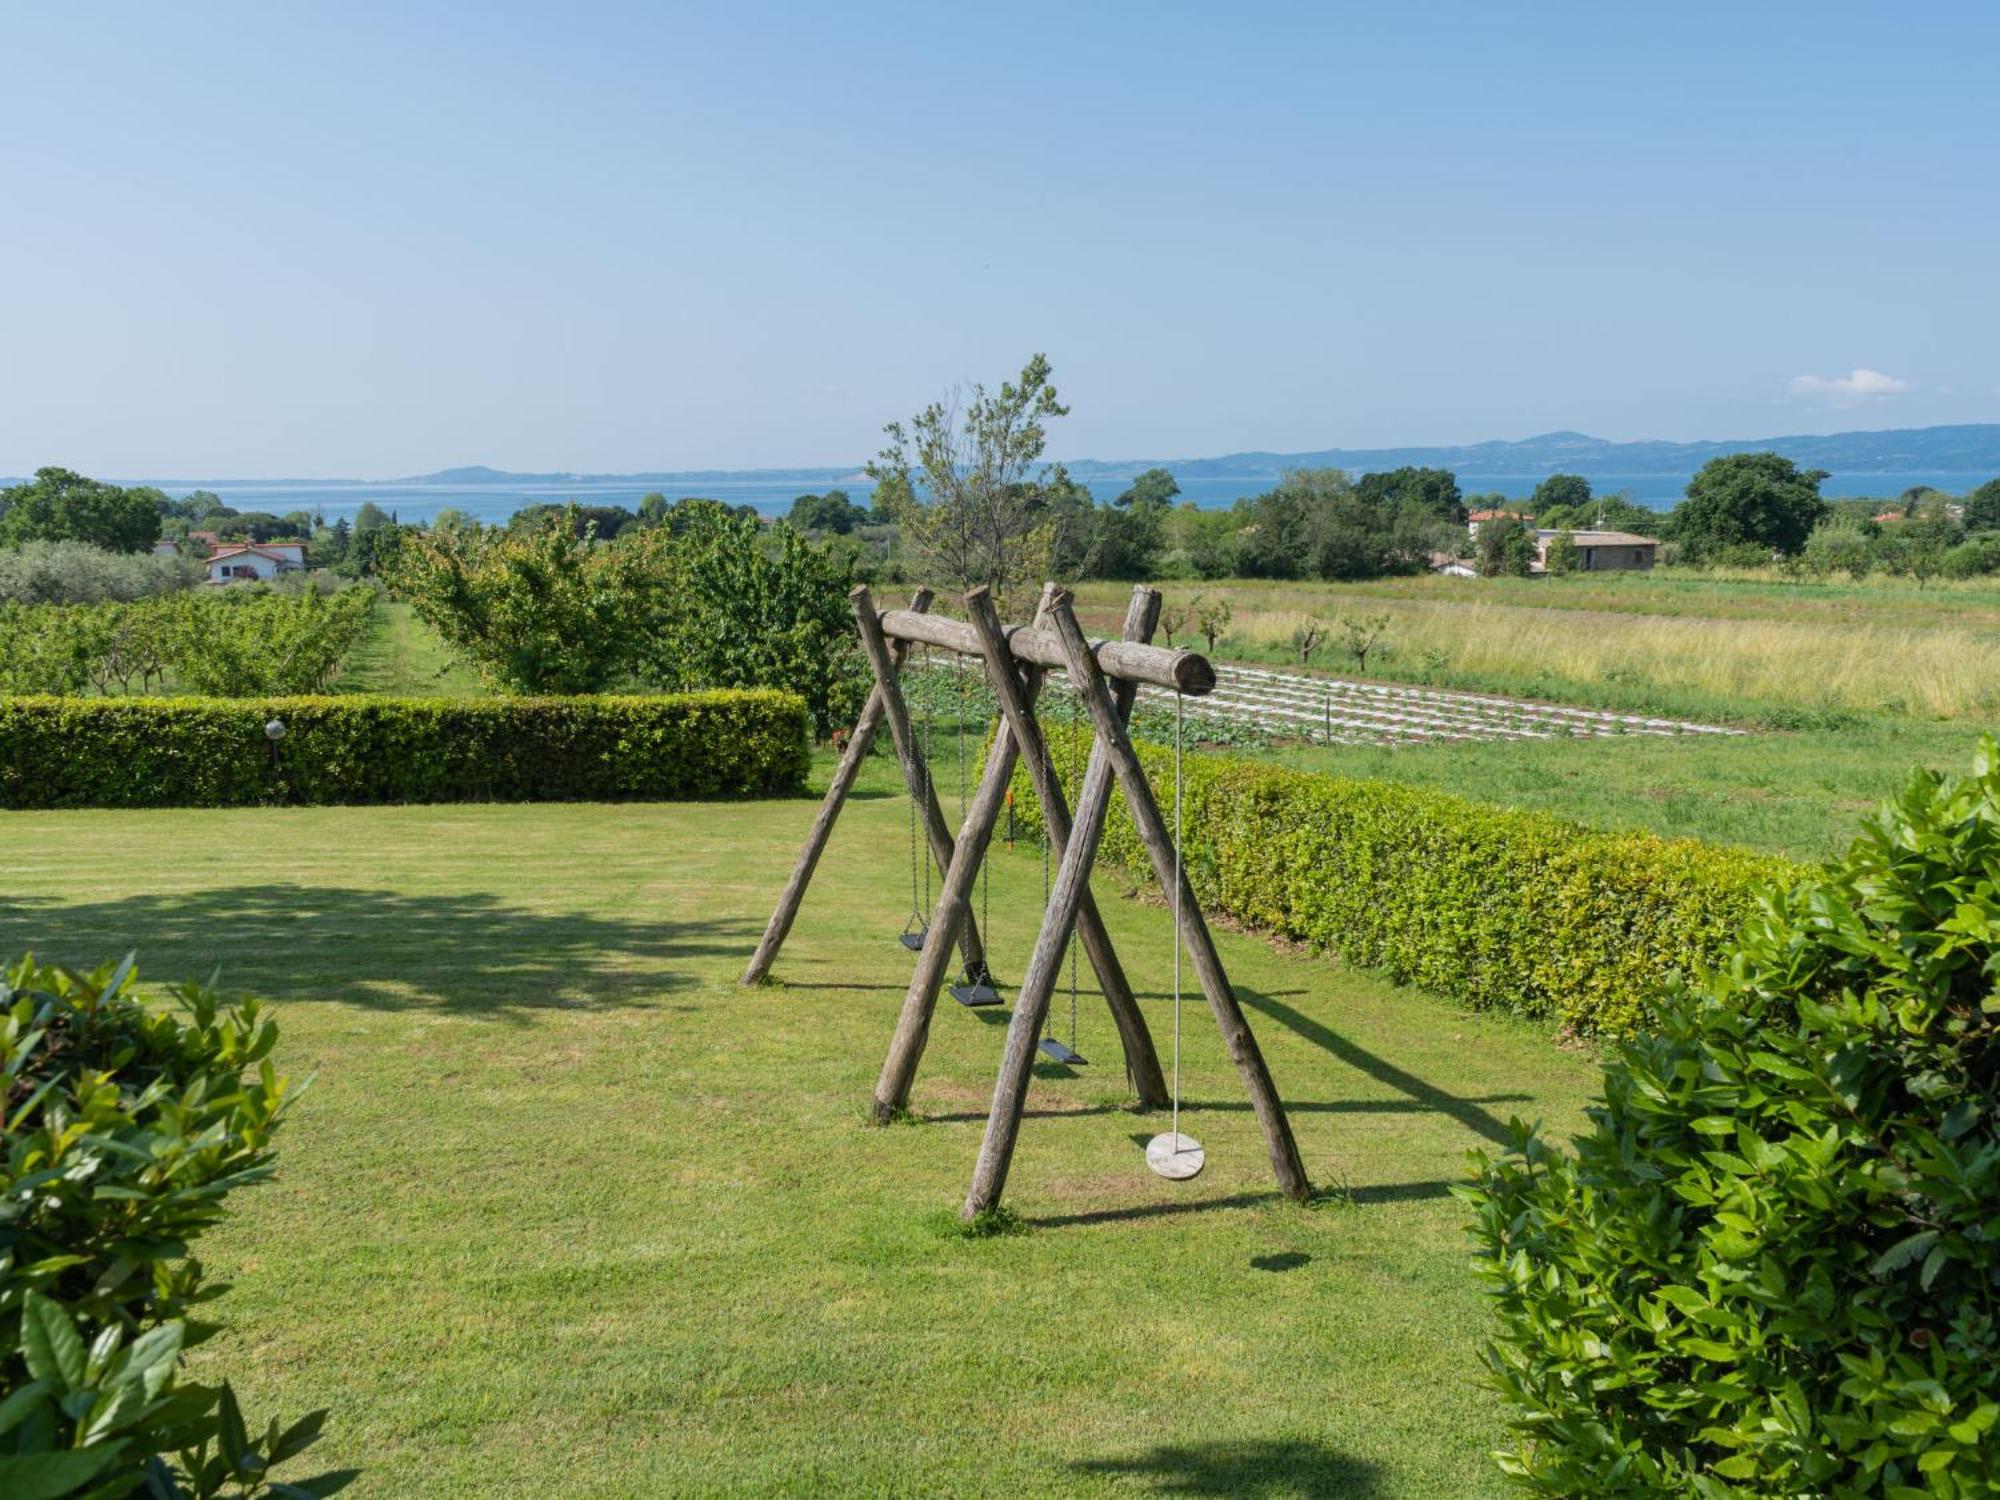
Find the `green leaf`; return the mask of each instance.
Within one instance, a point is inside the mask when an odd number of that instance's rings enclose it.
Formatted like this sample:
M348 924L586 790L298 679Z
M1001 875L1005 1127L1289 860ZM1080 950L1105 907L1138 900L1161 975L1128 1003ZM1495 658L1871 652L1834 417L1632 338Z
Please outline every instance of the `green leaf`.
M1871 1265L1871 1274L1879 1278L1884 1278L1928 1253L1940 1236L1937 1230L1923 1230L1912 1234L1899 1241L1881 1254Z
M52 1382L37 1378L26 1383L0 1401L0 1435L12 1431L53 1389Z
M41 1293L31 1291L26 1295L22 1316L21 1338L23 1355L31 1377L59 1382L63 1390L73 1390L83 1382L86 1365L85 1347L73 1321L61 1306Z
M5 1457L0 1457L0 1493L8 1500L58 1500L94 1478L119 1458L123 1444L109 1444L89 1449L73 1449Z
M225 1380L220 1389L217 1435L218 1445L232 1472L239 1471L248 1450L248 1438L241 1412L230 1385Z
M1941 1243L1932 1248L1926 1257L1920 1273L1920 1285L1923 1290L1929 1291L1940 1270L1949 1261L1947 1247Z
M1704 1359L1719 1362L1735 1362L1742 1358L1743 1352L1731 1346L1703 1338L1688 1338L1680 1341L1680 1347Z

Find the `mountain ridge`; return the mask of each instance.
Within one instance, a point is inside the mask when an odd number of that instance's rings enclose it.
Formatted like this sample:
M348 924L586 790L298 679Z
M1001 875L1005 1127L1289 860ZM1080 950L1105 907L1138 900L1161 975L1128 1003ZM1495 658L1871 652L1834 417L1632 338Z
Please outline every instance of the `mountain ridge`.
M1616 442L1569 430L1468 444L1284 452L1247 450L1210 457L1067 461L1063 466L1079 480L1127 478L1157 466L1184 478L1273 478L1291 467L1334 467L1362 471L1414 466L1446 467L1483 477L1533 477L1570 470L1636 477L1668 477L1692 473L1716 456L1774 449L1804 466L1851 474L1924 471L2000 474L2000 423L1975 423L1730 440ZM860 465L731 470L711 469L625 473L517 473L472 464L384 482L407 485L492 483L543 484L604 482L673 484L725 479L812 483L862 482Z

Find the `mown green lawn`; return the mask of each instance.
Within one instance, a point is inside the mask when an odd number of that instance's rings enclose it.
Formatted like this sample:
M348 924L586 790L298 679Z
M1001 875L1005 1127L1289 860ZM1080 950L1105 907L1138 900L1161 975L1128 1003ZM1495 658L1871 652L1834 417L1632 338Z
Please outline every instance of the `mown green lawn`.
M1273 1198L1263 1146L1203 1009L1187 1013L1186 1126L1208 1145L1207 1174L1172 1186L1145 1171L1139 1143L1163 1123L1127 1112L1108 1020L1086 991L1079 1042L1092 1067L1039 1071L1008 1197L1030 1232L971 1242L944 1233L976 1154L1003 1031L993 1018L942 1005L908 1124L877 1130L863 1120L910 961L894 940L908 906L904 811L878 763L844 823L772 988L744 992L734 982L812 813L809 803L6 814L0 820L0 949L86 962L137 947L152 979L210 972L278 1002L286 1068L319 1076L284 1137L280 1174L201 1247L228 1295L229 1332L198 1357L208 1374L230 1367L254 1414L332 1407L324 1464L359 1464L371 1495L986 1494L1492 1496L1502 1409L1481 1386L1476 1351L1485 1322L1449 1185L1512 1114L1575 1125L1596 1070L1528 1026L1450 1006L1239 935L1221 943L1327 1200L1307 1209ZM1162 1043L1171 1031L1167 917L1100 877L1108 918ZM997 860L990 930L1002 979L1017 978L1040 903L1039 864L1024 851Z

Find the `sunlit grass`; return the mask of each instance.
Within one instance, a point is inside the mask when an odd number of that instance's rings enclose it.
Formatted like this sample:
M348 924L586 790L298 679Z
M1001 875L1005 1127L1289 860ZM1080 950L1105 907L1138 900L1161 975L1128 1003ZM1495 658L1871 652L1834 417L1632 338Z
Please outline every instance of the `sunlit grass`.
M1475 580L1424 578L1355 585L1225 583L1168 585L1169 608L1199 592L1230 599L1235 614L1216 652L1223 658L1297 662L1291 637L1303 620L1342 612L1387 613L1391 622L1382 647L1368 661L1370 675L1608 706L1715 715L1740 723L1779 709L1806 712L1878 710L1941 718L1975 717L2000 708L2000 600L1991 586L1954 589L1730 582L1713 576L1630 575L1616 579ZM1312 668L1335 673L1354 670L1334 642L1313 656ZM1101 614L1117 596L1114 586L1098 585L1085 595Z
M1595 1070L1537 1033L1225 932L1220 946L1292 1113L1308 1169L1337 1199L1306 1210L1272 1197L1265 1153L1214 1029L1198 1001L1186 1015L1186 1123L1210 1154L1203 1178L1172 1187L1146 1173L1138 1143L1159 1121L1127 1113L1111 1029L1084 976L1079 1041L1090 1068L1038 1072L1007 1201L1029 1232L972 1239L938 1232L962 1197L985 1117L1002 1031L946 1001L933 1029L908 1126L870 1128L865 1109L908 974L906 807L878 761L839 831L771 988L745 992L734 983L811 817L812 805L438 807L0 815L0 951L83 962L137 948L150 977L208 973L275 998L286 1070L319 1075L283 1140L278 1181L241 1195L239 1216L204 1242L231 1331L200 1353L203 1374L231 1366L253 1415L332 1407L323 1461L363 1468L362 1494L464 1496L1250 1494L1497 1497L1502 1413L1475 1359L1486 1324L1449 1185L1511 1114L1575 1123ZM1169 919L1106 874L1098 895L1157 1036L1171 1035ZM988 932L1002 980L1018 979L1041 902L1040 863L1024 852L997 857Z

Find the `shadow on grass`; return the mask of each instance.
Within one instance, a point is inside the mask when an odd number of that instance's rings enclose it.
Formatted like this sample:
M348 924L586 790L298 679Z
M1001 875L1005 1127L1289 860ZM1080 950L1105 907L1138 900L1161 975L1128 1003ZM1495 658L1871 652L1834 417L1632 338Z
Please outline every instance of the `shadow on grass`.
M1286 1025L1296 1034L1358 1070L1406 1095L1417 1108L1447 1115L1467 1129L1502 1147L1512 1140L1506 1124L1479 1106L1484 1102L1510 1102L1527 1096L1501 1095L1482 1101L1451 1094L1352 1042L1328 1026L1267 994L1240 988L1236 991L1243 1004ZM1287 1108L1307 1112L1313 1107L1287 1101Z
M1145 1493L1170 1496L1240 1497L1245 1500L1369 1500L1384 1493L1378 1466L1309 1439L1250 1440L1161 1445L1133 1457L1088 1459L1073 1466L1082 1473L1136 1480Z
M1292 1201L1275 1189L1206 1198L1165 1200L1071 1213L1036 1216L1024 1221L1036 1229L1073 1228L1180 1217L1191 1214L1287 1203ZM1448 1199L1457 1180L1437 1179L1432 1180L1323 1189L1315 1195L1315 1202L1359 1206ZM1150 1138L1135 1136L1135 1142Z
M44 959L89 966L136 950L148 981L205 979L219 968L224 989L285 1001L331 1000L378 1009L433 1007L456 1013L499 1017L539 1009L638 1005L698 983L697 977L669 966L743 955L757 934L753 924L740 920L685 922L525 910L482 893L428 894L279 883L76 903L0 898L0 954L31 950Z
M1410 1114L1448 1112L1439 1104L1418 1098L1378 1100L1284 1101L1287 1114ZM1062 1108L1024 1109L1024 1119L1147 1113L1135 1102ZM1183 1111L1192 1115L1208 1112L1247 1112L1253 1108L1246 1100L1182 1100ZM1531 1101L1535 1096L1525 1093L1502 1093L1454 1100L1458 1106ZM987 1118L984 1111L926 1114L920 1116L923 1123L960 1123ZM1046 1076L1038 1071L1045 1065L1037 1064L1038 1076L1065 1078L1077 1076L1052 1064Z

